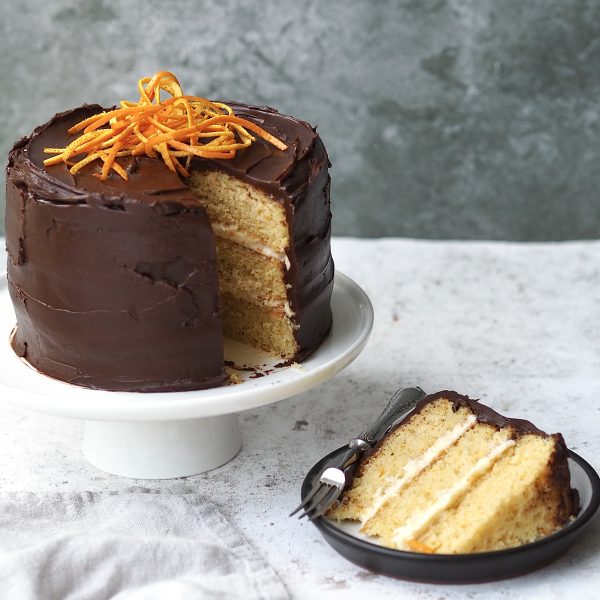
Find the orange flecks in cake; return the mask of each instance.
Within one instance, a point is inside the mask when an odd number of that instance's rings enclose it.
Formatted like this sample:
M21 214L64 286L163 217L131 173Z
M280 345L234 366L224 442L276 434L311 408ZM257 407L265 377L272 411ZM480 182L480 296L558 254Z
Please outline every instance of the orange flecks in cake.
M431 554L435 552L432 548L425 544L415 539L412 539L405 542L412 551L417 552Z
M57 155L44 161L45 166L49 166L64 162L70 166L70 172L75 175L82 167L97 159L103 162L100 179L105 180L112 169L127 181L127 173L116 161L116 157L145 155L152 158L160 156L170 169L188 178L189 164L193 156L222 159L232 159L238 149L246 148L256 139L250 132L254 133L280 150L286 150L286 144L248 120L235 116L232 109L224 103L210 101L204 98L184 95L177 79L171 72L162 71L138 80L139 100L134 102L124 100L120 102L120 108L99 113L84 120L69 129L69 134L83 133L65 148L44 148L44 152ZM161 101L161 91L168 93L171 97ZM180 163L182 158L186 158L186 168Z

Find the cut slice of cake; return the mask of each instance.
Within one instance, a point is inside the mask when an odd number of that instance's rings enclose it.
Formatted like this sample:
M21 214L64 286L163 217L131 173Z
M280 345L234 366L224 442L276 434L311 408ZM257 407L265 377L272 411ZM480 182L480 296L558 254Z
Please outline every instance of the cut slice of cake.
M527 421L506 418L478 402L455 392L444 391L427 397L369 453L363 458L351 487L327 515L331 519L361 521L361 532L377 537L381 544L401 550L447 554L482 552L518 546L553 533L568 522L578 511L577 491L571 489L566 447L561 434L546 434Z

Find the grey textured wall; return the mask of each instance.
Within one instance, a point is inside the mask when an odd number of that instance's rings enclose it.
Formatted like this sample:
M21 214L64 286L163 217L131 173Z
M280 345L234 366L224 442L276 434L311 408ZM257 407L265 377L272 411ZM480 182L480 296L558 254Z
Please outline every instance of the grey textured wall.
M334 233L368 236L393 235L442 238L539 239L595 238L600 232L600 43L600 2L579 0L495 0L265 1L222 0L217 2L156 0L117 2L98 0L3 0L0 9L0 151L4 157L13 141L56 112L89 101L109 104L121 98L134 98L136 78L162 68L175 71L188 93L271 105L317 124L332 157Z

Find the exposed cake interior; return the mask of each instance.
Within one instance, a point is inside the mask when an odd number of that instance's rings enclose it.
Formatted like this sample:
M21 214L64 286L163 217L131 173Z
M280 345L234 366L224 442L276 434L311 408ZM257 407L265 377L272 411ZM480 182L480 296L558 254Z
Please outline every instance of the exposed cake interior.
M286 359L296 355L298 347L294 334L296 327L286 291L286 274L290 264L286 252L290 244L287 217L283 203L256 187L224 173L209 170L193 172L189 181L191 190L206 210L216 238L219 278L220 297L224 332L226 336L279 355Z
M487 408L484 419L473 401L455 402L442 396L427 402L389 435L385 440L363 463L353 485L340 503L329 512L329 518L361 521L363 533L378 537L381 543L397 549L446 554L479 552L518 546L552 533L567 522L577 503L570 487L564 443L560 434L546 435L523 421L505 419ZM489 415L498 416L496 423Z

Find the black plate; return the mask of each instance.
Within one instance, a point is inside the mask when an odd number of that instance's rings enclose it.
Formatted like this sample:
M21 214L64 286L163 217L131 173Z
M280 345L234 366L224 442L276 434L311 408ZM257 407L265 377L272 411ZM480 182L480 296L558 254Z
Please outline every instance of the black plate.
M545 566L562 555L585 529L600 506L600 478L593 468L581 457L569 450L568 455L572 486L579 491L581 510L575 519L559 531L538 541L517 547L498 551L458 555L426 554L408 552L383 547L360 538L344 529L347 525L329 520L323 517L313 521L327 542L341 555L355 564L375 572L407 580L432 583L480 583L519 576ZM323 469L348 447L344 446L325 457L313 466L306 476L301 489L301 497L304 498Z

